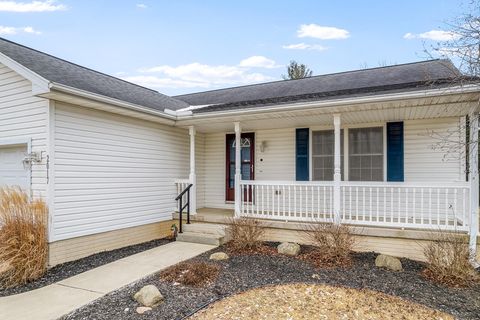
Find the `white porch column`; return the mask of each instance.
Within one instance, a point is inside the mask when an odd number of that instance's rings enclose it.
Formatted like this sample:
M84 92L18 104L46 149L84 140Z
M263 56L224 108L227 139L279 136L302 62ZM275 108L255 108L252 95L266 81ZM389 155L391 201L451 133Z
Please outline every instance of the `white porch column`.
M333 119L334 121L334 195L334 223L339 224L341 221L340 211L341 195L340 185L341 179L341 126L340 128L341 122L340 114L335 114Z
M470 194L470 236L469 243L471 256L470 257L472 262L476 262L476 256L477 238L479 225L478 223L479 215L478 217L479 199L479 183L478 160L478 130L479 126L478 113L473 111L469 116L470 128L469 157L469 172Z
M195 156L195 141L196 131L194 126L189 126L190 144L190 169L189 180L193 185L190 191L190 210L191 214L197 214L197 205L196 207L197 199L197 186L196 179Z
M241 127L239 122L234 122L235 130L235 216L238 217L240 216L241 200L240 179L241 181Z

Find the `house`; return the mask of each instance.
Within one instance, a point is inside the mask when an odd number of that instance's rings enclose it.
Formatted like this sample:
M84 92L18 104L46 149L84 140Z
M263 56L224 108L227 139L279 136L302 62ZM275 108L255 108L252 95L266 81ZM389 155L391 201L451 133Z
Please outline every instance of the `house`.
M469 234L472 251L477 248L478 220L478 149L466 139L477 137L479 89L475 82L463 77L448 60L435 60L231 88L170 97L0 38L0 185L19 185L31 191L34 197L43 197L49 205L49 263L53 265L98 252L165 236L173 223L177 195L192 183L190 205L193 220L221 224L225 216L250 216L270 221L268 235L271 240L298 240L298 232L305 224L317 221L340 222L356 226L364 249L421 259L420 245L434 231L442 229ZM434 147L443 137L456 146L446 150Z

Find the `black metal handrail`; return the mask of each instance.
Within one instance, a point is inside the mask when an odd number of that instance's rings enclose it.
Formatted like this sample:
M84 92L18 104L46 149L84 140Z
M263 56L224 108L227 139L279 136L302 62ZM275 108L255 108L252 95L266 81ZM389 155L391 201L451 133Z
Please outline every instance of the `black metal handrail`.
M179 233L183 233L182 227L183 217L183 211L186 207L187 209L187 224L190 224L190 190L193 185L194 184L189 184L175 199L175 201L179 201ZM183 205L183 197L186 192L187 194L187 200L185 205Z

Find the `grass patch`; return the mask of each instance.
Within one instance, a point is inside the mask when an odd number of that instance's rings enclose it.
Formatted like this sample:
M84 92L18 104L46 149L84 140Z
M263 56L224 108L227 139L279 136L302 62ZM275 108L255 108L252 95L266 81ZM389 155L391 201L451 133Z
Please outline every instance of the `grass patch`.
M190 319L201 320L240 319L368 319L415 320L453 320L454 316L399 298L371 290L346 288L323 285L301 284L287 284L253 289L226 298L214 303L205 309L193 315Z
M214 282L217 278L220 270L220 266L212 263L200 262L183 262L176 265L170 267L160 273L160 278L167 281L180 283L184 285L198 287L203 287L209 284Z
M14 287L40 278L46 272L48 243L47 242L47 218L48 212L46 204L41 200L31 200L27 193L17 188L4 188L0 190L0 288L4 289Z

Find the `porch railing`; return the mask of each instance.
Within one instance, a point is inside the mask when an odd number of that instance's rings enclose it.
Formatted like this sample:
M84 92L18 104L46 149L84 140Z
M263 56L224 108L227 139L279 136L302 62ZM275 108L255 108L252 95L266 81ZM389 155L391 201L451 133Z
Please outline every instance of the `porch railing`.
M179 194L187 188L192 182L188 179L176 179L175 182L176 189L176 193L177 195ZM182 198L183 203L186 203L186 196L185 194L182 196L183 200Z
M468 231L469 225L470 188L467 183L432 185L414 183L366 182L347 182L340 182L340 222L356 225L427 229L431 228L464 231ZM244 180L240 182L241 188L241 201L240 212L242 216L289 221L324 222L334 222L334 182L288 182L266 181L248 181Z

